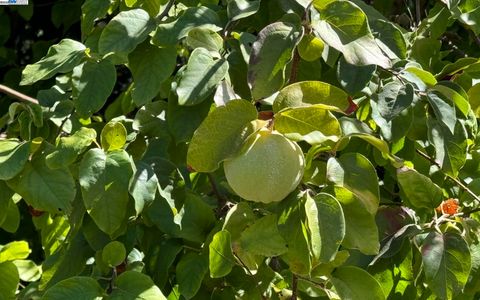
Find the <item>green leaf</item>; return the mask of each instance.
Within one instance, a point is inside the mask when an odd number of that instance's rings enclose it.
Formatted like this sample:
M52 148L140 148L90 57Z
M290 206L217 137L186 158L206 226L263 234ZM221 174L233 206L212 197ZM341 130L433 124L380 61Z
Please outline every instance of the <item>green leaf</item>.
M372 28L377 43L380 48L392 59L398 58L402 59L406 58L407 47L407 43L405 38L402 32L399 28L399 26L391 22L381 19L377 19L374 21L369 23Z
M336 291L342 300L353 300L362 299L381 300L386 298L381 286L369 273L364 270L354 266L341 266L334 271L331 279Z
M286 136L288 138L295 141L301 141L303 140L312 145L319 144L329 140L336 142L342 134L340 124L339 122L331 112L323 108L313 106L311 107L300 107L283 110L275 115L275 129Z
M116 241L112 241L105 246L102 251L102 261L111 267L115 267L123 263L126 258L126 251L125 247L122 242Z
M126 214L128 199L128 185L133 172L129 155L123 150L106 153L99 149L90 149L84 156L79 168L79 180L86 209L99 228L103 231L111 235L119 228L124 221Z
M53 170L46 165L46 159L44 153L37 155L32 161L27 163L23 171L16 177L8 182L9 186L17 193L21 195L25 201L36 209L53 213L57 213L61 211L64 213L69 213L72 207L72 203L76 194L76 188L74 180L68 169L64 168Z
M128 57L129 61L128 66L132 73L134 83L134 87L132 93L132 98L136 105L140 106L145 104L157 96L162 86L161 85L172 73L176 65L176 49L172 47L159 48L148 43L141 43Z
M17 268L18 269L19 277L22 281L27 282L33 282L37 281L41 278L42 274L42 270L41 266L37 266L33 261L29 260L15 260L13 262Z
M348 99L348 94L342 90L328 83L317 81L304 81L289 85L281 90L275 99L273 106L273 111L276 113L285 108L302 106L319 105L322 107L341 112L345 111L350 107L350 103Z
M421 249L423 264L423 269L425 273L426 281L435 295L441 299L449 299L462 293L464 287L468 279L471 267L471 257L468 245L464 239L457 233L449 232L442 234L432 230L423 242Z
M127 134L127 130L121 122L110 121L106 124L102 130L101 135L101 143L102 147L106 152L111 151L122 149L126 142Z
M312 263L310 255L310 251L308 231L305 221L305 197L294 194L280 202L278 216L278 228L282 237L285 240L288 251L280 257L286 262L293 273L306 275L311 273Z
M197 293L200 288L203 279L207 273L209 268L209 264L208 257L203 254L192 253L188 253L181 258L176 267L177 282L179 287L180 294L187 299L191 299Z
M20 213L17 204L12 200L14 199L9 199L6 209L4 211L5 215L3 221L0 225L0 229L1 228L7 232L11 233L15 233L18 229L20 224Z
M119 13L106 25L101 34L98 44L100 54L106 54L112 52L122 55L126 55L134 50L136 46L145 40L150 32L154 29L155 24L146 11L142 9L133 9L126 11L122 11Z
M360 250L363 253L369 255L374 255L378 253L380 246L377 226L375 220L375 215L372 215L363 202L354 194L345 188L339 187L334 187L334 197L341 203L345 219L345 237L342 243L343 247Z
M455 106L444 96L440 92L436 91L431 91L427 93L427 99L434 111L436 118L440 121L449 129L452 134L454 134L455 128L457 121Z
M41 278L42 274L42 270L41 266L37 266L33 261L29 260L15 260L13 262L17 268L19 275L19 276L22 281L29 282L33 282L37 281Z
M16 140L10 139L0 140L0 180L7 180L11 179L20 173L24 167L29 157L30 153L30 142L20 142Z
M135 209L137 216L142 212L144 208L148 206L154 201L158 186L159 182L156 174L151 166L145 162L141 161L136 162L136 169L135 174L131 177L129 187L129 191L135 201Z
M479 118L480 116L480 83L478 83L474 85L468 90L468 95L471 107L477 118Z
M243 100L232 100L225 106L218 107L212 112L207 117L201 125L197 129L189 145L187 156L187 164L199 172L211 172L217 169L220 163L233 155L239 150L250 134L254 133L254 127L251 122L257 118L257 112L254 106L247 101Z
M231 237L228 231L223 230L218 232L214 235L212 240L209 246L209 262L210 276L213 278L218 278L223 277L227 275L231 272L232 268L235 264L235 259L232 252L231 241Z
M180 224L181 230L179 233L179 237L193 242L202 243L214 226L216 218L211 207L202 200L198 195L191 193L187 193L185 199L184 205L175 217L176 219L181 218Z
M112 1L110 0L86 0L81 8L82 10L81 27L82 35L83 39L90 34L94 27L94 23L96 19L104 17L107 13Z
M82 43L69 39L63 39L57 44L50 47L46 56L34 64L27 65L22 72L22 78L21 85L30 85L40 80L48 79L58 73L67 73L73 70L74 67L78 65L85 56L86 47Z
M250 87L253 99L256 100L267 97L278 91L285 84L285 70L287 65L292 58L294 48L300 40L302 35L302 29L295 25L289 23L277 22L267 26L260 31L257 38L252 47L248 68L248 83Z
M338 63L337 72L337 77L342 87L352 95L353 95L363 90L371 80L374 73L377 69L375 65L369 65L361 66L349 64L344 57L341 57Z
M405 69L405 71L410 73L416 76L425 83L428 87L432 87L436 85L437 81L435 77L429 72L417 67L410 66Z
M409 203L415 207L420 208L422 207L432 209L437 207L443 199L443 194L441 188L437 185L428 177L420 173L413 169L403 168L397 170L397 177L399 186L401 191L405 196Z
M112 92L116 81L116 70L114 65L108 60L103 60L97 63L97 62L89 60L78 66L73 69L72 80L72 94L75 107L78 114L83 117L88 117L100 110L105 104L108 98Z
M306 34L302 38L297 47L298 52L300 57L304 60L310 62L315 61L321 57L324 49L324 45L323 41L319 38L311 34Z
M156 102L149 103L139 109L135 117L132 127L136 130L145 135L158 137L168 135L166 117L167 103L164 101L154 101Z
M198 105L190 106L185 106L179 105L176 98L172 97L168 102L168 106L166 118L169 131L174 138L176 144L179 144L183 142L188 142L191 140L194 133L209 113L212 107L212 103L209 101L204 101Z
M447 174L456 178L458 176L459 170L465 165L467 158L467 133L463 125L459 122L456 123L454 134L453 134L438 121L433 119L429 119L427 124L429 129L428 133L430 142L435 146L435 160Z
M97 135L95 130L90 128L82 127L72 135L67 137L61 137L58 141L55 150L51 153L46 156L46 163L49 168L53 169L57 169L66 167L72 164L77 158L81 154L87 149L96 138Z
M468 100L468 95L462 87L453 82L447 81L441 81L431 89L438 91L453 102L460 112L466 117L468 117L469 112L471 108L470 104Z
M79 276L77 277L72 277L59 282L49 289L46 292L41 299L49 300L50 299L54 300L69 299L75 300L78 299L101 299L104 293L98 282L94 278L88 277Z
M163 294L160 289L156 286L150 277L144 274L138 272L132 271L126 271L117 277L115 281L115 287L110 295L107 299L129 300L142 299L152 299L165 300L167 299Z
M215 91L216 87L227 74L228 70L228 61L222 58L214 60L209 51L203 48L196 48L191 54L186 69L181 73L181 77L176 90L178 97L178 103L181 105L187 105L187 106L199 104Z
M398 116L404 110L411 106L414 98L414 92L412 84L404 84L398 81L393 81L386 84L383 88L381 92L377 94L377 98L378 110L383 118L384 118L388 121L390 121Z
M342 208L339 202L331 195L324 193L319 193L312 198L307 194L305 205L305 209L308 227L310 234L310 241L313 257L317 262L326 263L332 261L335 257L342 241L345 235L345 220Z
M213 10L203 6L197 7L190 7L183 11L183 13L175 20L171 22L159 24L152 38L152 44L159 46L168 46L177 44L177 41L187 36L189 31L195 28L209 29L215 32L222 30L220 18L214 10Z
M27 242L25 241L14 241L16 242L11 242L3 246L0 246L0 263L2 263L8 261L12 261L27 258L31 251Z
M376 213L380 201L378 180L375 169L369 160L361 154L357 153L346 153L337 158L332 158L328 160L327 167L327 178L337 186L344 187L356 195L364 204L367 211L373 215Z
M239 242L242 248L249 253L268 257L281 255L287 251L286 243L280 234L277 225L277 219L275 215L271 214L257 220L242 232Z
M320 8L320 21L313 22L313 27L318 35L323 39L326 44L343 53L346 61L353 65L378 65L384 68L391 68L391 62L376 43L368 25L367 18L361 9L354 4L348 1L332 1Z
M19 276L17 268L14 263L10 262L0 263L0 299L14 299L16 290L19 283Z
M228 16L231 21L235 21L240 19L245 18L254 14L259 10L260 6L260 1L233 0L229 0L227 6L227 12Z
M189 31L186 39L186 43L193 49L198 48L203 48L209 51L212 56L219 58L220 56L219 52L223 49L223 40L221 36L216 32L210 29L202 28L194 28Z

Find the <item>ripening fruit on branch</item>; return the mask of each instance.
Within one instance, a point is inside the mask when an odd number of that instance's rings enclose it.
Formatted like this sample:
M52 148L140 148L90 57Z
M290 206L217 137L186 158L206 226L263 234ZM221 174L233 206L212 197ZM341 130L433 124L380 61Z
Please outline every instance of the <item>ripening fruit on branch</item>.
M305 159L301 148L296 144L277 132L266 129L262 129L254 136L247 141L243 148L237 156L224 162L224 169L227 180L233 191L243 198L250 201L268 203L281 201L298 186L303 175L304 171Z

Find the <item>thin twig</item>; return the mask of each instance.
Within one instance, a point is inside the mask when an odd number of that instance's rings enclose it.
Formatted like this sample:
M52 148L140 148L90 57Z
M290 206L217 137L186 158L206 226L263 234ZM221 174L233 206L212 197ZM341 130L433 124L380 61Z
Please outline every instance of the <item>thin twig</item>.
M292 282L292 293L291 300L297 300L297 292L298 278L295 273L294 275L293 273Z
M216 198L217 198L218 202L217 214L220 215L222 214L223 208L224 208L226 204L226 200L219 191L216 184L215 180L212 174L211 173L207 173L208 179L209 179L213 194L215 194Z
M11 97L18 99L22 101L31 102L29 103L39 104L39 101L36 99L22 93L4 85L0 84L0 92L8 95Z
M443 172L445 176L454 182L461 188L471 196L479 203L480 203L480 197L467 187L466 184L459 179L453 177ZM422 157L438 167L442 170L442 168L439 163L438 163L432 158L418 149L416 149L416 152Z
M175 2L175 0L170 0L167 4L164 10L155 18L157 22L161 22L163 19L164 18L168 16L170 10L174 4Z
M416 26L418 27L420 25L421 21L421 0L415 0L416 16Z
M296 82L298 73L298 69L300 61L300 57L297 49L294 50L294 55L292 61L290 76L289 80L289 84Z

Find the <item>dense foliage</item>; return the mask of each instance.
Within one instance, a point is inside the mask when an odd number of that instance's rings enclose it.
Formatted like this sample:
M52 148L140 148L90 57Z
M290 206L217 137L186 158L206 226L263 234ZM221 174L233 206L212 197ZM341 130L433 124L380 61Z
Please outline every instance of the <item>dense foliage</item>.
M480 108L480 0L345 1L341 0L92 0L34 1L28 6L0 7L0 194L0 299L248 299L478 299L480 294L480 140L477 120ZM241 163L231 164L247 152L253 137L264 131L273 131L286 150L292 143L297 161L292 177L303 174L300 184L284 175L273 181L262 180L277 170L286 170L285 163L261 153L248 159L248 168L254 169L258 159L258 172L244 174ZM240 190L260 190L273 198L253 193L254 202L241 199L228 183L223 169L233 173ZM284 200L279 188L290 191L295 188ZM272 157L283 157L279 149Z

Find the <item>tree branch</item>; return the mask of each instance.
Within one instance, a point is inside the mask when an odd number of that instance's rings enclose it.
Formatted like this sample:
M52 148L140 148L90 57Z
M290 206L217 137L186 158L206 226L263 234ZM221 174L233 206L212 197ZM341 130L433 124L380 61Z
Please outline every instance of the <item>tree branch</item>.
M292 283L292 293L291 300L297 300L297 293L298 277L295 275L297 274L293 274Z
M480 197L467 187L466 184L459 179L453 177L449 175L444 172L443 171L440 165L432 158L418 149L416 149L416 151L419 155L433 164L440 168L446 177L453 181L454 182L462 189L475 199L479 204L480 202Z
M294 55L292 61L290 76L289 80L289 84L296 82L298 73L298 69L300 60L300 57L297 49L294 50Z
M167 4L165 8L155 19L157 22L161 22L163 19L163 18L167 17L170 10L174 4L175 2L175 0L170 0Z
M39 101L36 99L22 93L6 86L1 84L0 85L0 93L3 93L19 100L28 102L36 104L39 104Z

